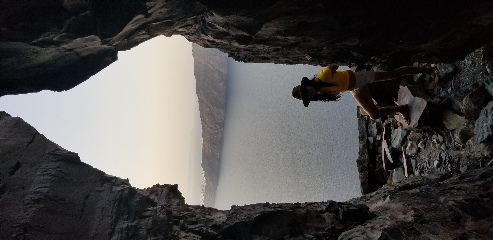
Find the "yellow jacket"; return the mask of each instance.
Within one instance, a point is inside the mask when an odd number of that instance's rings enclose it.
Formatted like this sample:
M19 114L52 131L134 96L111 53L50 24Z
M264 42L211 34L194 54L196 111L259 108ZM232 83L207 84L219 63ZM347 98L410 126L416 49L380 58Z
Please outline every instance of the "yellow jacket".
M340 93L348 90L349 86L349 73L347 70L337 71L333 74L329 67L324 67L319 73L314 76L314 81L319 82L334 84L335 85L323 87L316 93L323 94L329 94L333 96L339 95Z

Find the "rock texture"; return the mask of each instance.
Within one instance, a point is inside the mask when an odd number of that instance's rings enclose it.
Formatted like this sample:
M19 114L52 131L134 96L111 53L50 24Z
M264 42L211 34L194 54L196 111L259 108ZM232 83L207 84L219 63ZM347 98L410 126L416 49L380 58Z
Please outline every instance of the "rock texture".
M412 119L415 115L419 120L411 120L411 127L398 122L391 116L385 119L372 120L365 116L359 115L360 151L358 162L358 167L360 174L361 189L363 194L373 192L388 183L397 182L413 175L424 175L436 173L457 173L485 166L493 157L493 140L492 133L493 119L492 104L493 96L488 93L487 86L493 80L493 76L488 73L483 60L489 57L488 46L470 53L464 60L449 64L438 64L442 79L438 85L426 80L429 76L414 76L416 84L409 84L408 88L421 102L419 108L410 108ZM389 104L383 101L382 105ZM388 94L396 96L399 94Z
M460 59L491 40L493 29L493 2L486 0L478 0L464 8L463 2L433 3L422 0L368 2L354 1L321 1L274 0L234 1L210 0L206 1L184 0L145 0L129 1L125 0L105 1L70 0L59 1L37 0L0 1L0 42L0 95L34 92L46 89L59 91L68 89L83 81L115 60L116 51L127 50L155 36L179 34L204 47L220 49L239 61L286 63L292 64L299 63L326 65L331 62L366 64L371 63L392 67L418 62L447 62ZM46 71L35 71L47 67ZM80 47L80 41L86 42Z
M77 154L67 151L50 141L21 119L10 116L4 112L0 112L0 213L0 239L338 239L489 239L493 234L491 227L493 223L493 168L489 167L467 172L456 176L442 175L412 178L405 182L382 188L376 192L345 203L331 201L314 203L295 203L285 204L263 203L244 206L234 206L229 210L220 210L199 206L186 205L176 185L158 185L145 189L135 189L125 180L110 176L81 162Z
M226 105L226 81L228 65L227 62L227 55L216 49L207 49L193 43L194 70L196 81L196 90L199 102L199 106L202 129L202 167L204 176L203 195L204 199L203 202L205 206L213 206L219 177L221 148L222 144Z
M0 112L0 213L0 239L140 239L152 236L163 236L170 226L155 221L166 216L166 210L157 208L159 201L185 203L176 186L155 186L151 189L139 190L131 187L128 181L108 175L80 161L76 153L69 152L50 141L21 119L12 117L4 112Z
M100 39L95 36L87 36L63 43L58 47L40 47L33 44L18 42L1 42L0 49L0 54L2 57L0 61L0 96L10 94L37 92L42 90L63 91L74 87L113 62L117 59L117 51L112 47L102 44Z
M456 176L446 175L429 175L425 177L415 177L405 182L382 188L376 192L350 201L354 204L363 203L370 207L370 211L378 216L363 224L341 234L338 239L490 239L493 234L490 223L493 219L493 209L490 204L492 200L492 183L490 178L493 174L493 168L484 168Z

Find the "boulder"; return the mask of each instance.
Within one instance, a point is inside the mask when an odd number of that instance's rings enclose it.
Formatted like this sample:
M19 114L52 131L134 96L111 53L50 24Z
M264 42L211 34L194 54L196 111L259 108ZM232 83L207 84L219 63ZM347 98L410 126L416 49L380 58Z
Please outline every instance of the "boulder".
M486 91L491 95L489 96L493 96L493 77L489 78L488 77L485 81L485 87ZM493 75L493 74L489 74L492 75Z
M414 127L418 126L418 122L420 119L428 103L424 99L417 97L416 97L411 93L407 87L401 86L399 90L397 101L398 106L399 105L408 105L408 106L410 117L409 127ZM406 123L403 124L407 125Z
M491 142L493 139L493 101L491 102L490 102L481 110L480 115L476 121L474 127L474 132L479 142Z
M469 119L477 119L479 116L481 111L488 103L491 98L491 97L487 91L482 85L475 90L471 92L463 99L463 103L462 105L465 116Z
M404 128L400 127L399 127L392 130L392 147L397 149L401 149L402 148L404 144L403 143L407 136L408 132L408 130Z
M117 60L117 52L113 47L104 45L97 36L92 35L83 38L79 38L68 42L59 47L41 47L19 42L2 42L0 45L0 54L2 58L0 61L0 96L11 94L15 94L37 92L43 90L62 91L74 87L113 62Z
M442 81L445 81L449 80L461 70L453 63L439 63L435 65L439 73L439 76Z
M452 130L457 129L461 127L465 124L466 120L464 116L461 116L451 111L447 110L445 110L443 114L443 116L442 120L444 125L447 129Z

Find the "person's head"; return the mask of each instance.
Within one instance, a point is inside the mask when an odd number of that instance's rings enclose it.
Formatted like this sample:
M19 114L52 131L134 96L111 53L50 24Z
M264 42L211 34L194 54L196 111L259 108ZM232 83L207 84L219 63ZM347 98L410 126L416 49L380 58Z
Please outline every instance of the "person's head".
M293 86L292 95L293 97L297 99L302 100L301 87L302 86L298 85L294 87Z
M310 101L336 101L342 96L339 94L335 96L325 94L317 93L320 88L327 84L320 83L316 83L310 80L306 77L302 77L301 85L294 86L292 92L292 96L297 99L302 100L305 107L308 107ZM327 85L330 86L332 85Z
M292 94L293 97L299 100L302 100L305 107L309 107L308 106L310 102L310 98L315 94L313 87L309 86L302 87L301 85L296 85L298 86L293 87Z

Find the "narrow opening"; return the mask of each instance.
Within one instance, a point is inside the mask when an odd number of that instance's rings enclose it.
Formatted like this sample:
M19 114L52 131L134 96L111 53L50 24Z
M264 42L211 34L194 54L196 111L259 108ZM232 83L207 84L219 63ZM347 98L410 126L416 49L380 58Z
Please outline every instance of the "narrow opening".
M157 37L143 43L129 51L120 52L117 61L78 86L66 92L58 92L43 91L39 93L14 96L5 96L0 99L0 108L12 115L21 117L49 139L67 150L78 153L82 161L111 175L123 178L128 178L133 187L144 188L158 183L165 184L178 184L188 204L199 204L201 193L201 129L195 85L194 69L191 43L181 36Z

